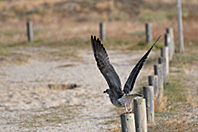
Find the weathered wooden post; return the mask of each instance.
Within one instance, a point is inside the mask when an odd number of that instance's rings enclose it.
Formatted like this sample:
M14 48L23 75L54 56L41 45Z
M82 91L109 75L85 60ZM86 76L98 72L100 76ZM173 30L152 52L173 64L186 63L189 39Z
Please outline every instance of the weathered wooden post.
M169 72L169 59L168 52L169 50L167 46L163 46L165 47L161 47L161 58L162 56L165 60L164 64L165 62L165 68L167 75Z
M122 132L135 132L135 124L134 113L131 113L127 114L121 114L120 118L121 116L121 124Z
M184 48L183 37L183 28L182 17L182 13L181 0L177 0L177 12L178 22L178 26L179 40L179 52L184 52Z
M163 72L163 65L161 64L156 64L158 65L154 65L154 74L158 76L158 80L159 90L159 95L163 95L163 88L164 90L163 82L164 78L163 80L164 77Z
M172 49L171 42L171 38L169 33L166 33L164 37L165 37L164 42L165 40L165 46L168 47L169 52L168 50L169 61L170 60L172 60Z
M175 47L174 38L173 28L167 28L166 30L166 34L167 32L170 36L171 42L170 40L171 50L171 55L172 57L175 51Z
M27 34L28 40L29 42L33 42L33 36L34 38L33 29L33 25L31 21L28 21L27 24Z
M146 108L145 99L141 97L136 97L134 100L134 108L135 120L136 132L147 132L147 123L146 112Z
M153 86L144 86L143 89L143 93L145 100L146 98L146 103L147 117L147 122L150 124L155 124L154 117L154 90Z
M167 83L168 81L168 75L166 71L166 61L164 57L160 57L158 61L160 62L158 63L162 65L162 73L163 79L163 83Z
M102 22L99 24L100 32L100 39L105 41L106 39L106 26L104 22Z
M150 23L146 23L145 27L146 29L146 43L151 44L152 44L153 39L152 32L152 24Z
M158 95L157 96L159 95L159 90L158 77L157 75L151 75L149 76L148 77L148 82L149 86L153 86L154 90L154 95Z

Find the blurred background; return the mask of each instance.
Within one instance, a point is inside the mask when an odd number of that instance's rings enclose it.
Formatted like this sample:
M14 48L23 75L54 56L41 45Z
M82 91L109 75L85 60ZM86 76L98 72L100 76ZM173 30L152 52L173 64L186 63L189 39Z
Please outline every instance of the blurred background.
M153 34L155 38L161 34L165 33L164 29L167 27L173 27L175 36L177 39L177 15L176 0L110 0L36 0L0 0L0 22L1 30L0 43L3 44L10 45L25 44L27 40L26 33L26 22L30 20L33 22L34 28L34 43L43 44L55 43L66 43L71 40L75 43L80 43L87 44L91 34L99 36L99 22L106 22L107 36L108 40L125 40L123 43L136 42L144 39L145 35L145 23L151 22L153 25ZM196 34L198 27L197 28L198 15L197 0L182 0L182 12L184 33L185 41L191 40L195 40L197 36Z

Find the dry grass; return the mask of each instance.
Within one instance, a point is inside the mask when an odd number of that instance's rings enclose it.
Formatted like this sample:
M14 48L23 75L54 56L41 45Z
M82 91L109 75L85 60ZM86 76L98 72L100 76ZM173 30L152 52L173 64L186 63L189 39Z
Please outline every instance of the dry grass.
M195 108L196 108L198 104L197 103L195 100L195 99L190 93L187 97L187 101L190 106L190 107Z
M196 132L198 130L196 126L197 126L197 123L193 122L189 122L189 120L192 118L187 118L183 120L182 119L181 120L182 116L178 118L170 115L169 115L165 117L157 117L159 118L155 121L157 122L156 126L149 126L149 130L147 131L151 132L158 131L163 132L170 131L179 132L183 131L190 132Z
M167 97L165 96L160 95L158 98L157 94L154 98L154 102L155 106L154 108L156 112L166 112L167 104Z
M146 4L141 6L140 12L137 19L133 19L133 21L129 18L133 18L129 12L114 7L121 7L117 1L113 3L113 1L105 2L99 2L101 1L94 2L88 1L84 3L76 1L72 2L68 2L60 0L50 1L47 2L43 0L39 1L31 1L31 5L26 1L22 0L19 2L14 2L2 1L0 10L6 14L5 19L1 19L0 24L1 28L0 45L11 47L16 46L27 46L26 27L26 22L30 17L33 22L34 28L34 41L33 45L44 45L48 46L55 45L68 45L70 42L70 46L79 44L90 45L89 39L91 34L99 36L99 31L98 21L106 21L107 29L107 40L106 44L110 43L111 47L120 46L123 50L130 49L134 49L135 45L136 45L145 41L144 32L144 22L152 21L153 25L154 32L153 33L155 38L165 33L165 28L171 26L174 28L175 38L177 38L177 27L175 10L173 9L174 7L167 4L163 5L163 6L159 4L152 6L152 4ZM192 39L196 38L196 32L198 31L197 22L198 21L194 20L193 13L197 11L192 9L188 6L184 6L184 10L186 10L187 14L184 18L184 37ZM127 15L128 19L123 18L116 21L112 17L112 20L108 21L112 14L117 14L117 12L124 12L118 16L121 17ZM92 16L80 22L75 19L80 17L78 16ZM167 9L171 9L175 11L167 11ZM191 20L191 26L189 26L189 20ZM101 10L105 9L101 14ZM94 21L91 17L95 17ZM21 14L23 17L19 18ZM57 11L58 8L61 11ZM152 18L154 14L155 18ZM101 18L100 16L106 16ZM164 16L164 19L160 18ZM70 7L72 7L69 12ZM32 11L32 13L27 13ZM13 17L8 17L11 15ZM119 3L122 4L126 3ZM117 41L122 40L124 41Z
M169 0L162 0L159 2L170 3L175 3L177 1ZM191 0L190 3L193 4L198 4L197 0ZM144 1L151 2L155 2L156 3L160 1L157 0L146 0ZM187 3L188 5L189 1L182 1L182 3Z
M195 72L193 69L194 65L197 65L198 60L197 53L197 49L196 51L193 49L197 47L197 44L192 41L191 42L190 46L186 47L186 53L179 54L181 53L174 54L173 60L171 62L170 68L171 70L169 76L169 80L167 84L165 84L164 90L164 94L165 98L163 101L163 98L159 101L161 106L155 106L156 111L155 116L156 114L156 125L154 126L149 126L149 131L174 131L178 132L183 131L191 132L192 131L194 132L198 130L197 128L198 128L197 114L196 110L198 98L196 90L196 86L194 84L195 80L197 80L197 76L194 76Z
M109 128L108 131L113 132L120 132L121 131L121 127L116 127L118 128Z

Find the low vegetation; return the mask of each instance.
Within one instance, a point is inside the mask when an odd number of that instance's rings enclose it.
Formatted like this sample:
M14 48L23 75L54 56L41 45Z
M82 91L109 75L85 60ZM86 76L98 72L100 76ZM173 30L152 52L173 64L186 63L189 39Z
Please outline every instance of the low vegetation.
M164 110L162 111L156 111L156 125L152 126L149 126L149 131L197 131L198 122L195 120L197 119L193 120L191 119L196 118L196 114L194 113L193 112L196 107L198 103L198 94L195 87L197 87L193 84L194 80L198 80L197 76L194 76L192 71L194 65L197 65L198 59L196 56L193 50L192 47L186 47L187 52L188 51L192 51L193 52L183 53L178 53L174 54L173 60L171 61L170 66L170 73L168 77L168 83L164 85L164 96L166 99L166 106ZM186 114L190 112L192 114ZM196 45L195 42L194 45Z
M30 117L24 120L26 121L21 122L21 124L20 125L24 127L42 127L46 124L56 127L58 123L59 124L67 124L70 120L74 118L80 113L79 109L85 106L81 105L69 105L67 106L58 106L44 109L38 110L36 110L36 113L32 115L23 115L26 117Z

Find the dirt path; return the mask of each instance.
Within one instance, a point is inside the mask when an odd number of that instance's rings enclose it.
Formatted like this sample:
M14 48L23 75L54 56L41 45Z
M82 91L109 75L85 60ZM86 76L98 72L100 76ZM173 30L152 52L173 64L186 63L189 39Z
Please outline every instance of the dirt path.
M118 110L111 104L107 96L102 92L107 88L107 84L97 68L91 51L80 51L79 53L83 61L59 60L47 60L34 57L34 59L30 59L28 63L19 65L7 64L1 66L0 71L0 125L0 131L54 131L73 131L77 132L88 131L106 131L120 124L116 124L119 119ZM113 51L109 52L111 61L120 76L122 82L124 82L132 68L143 52L130 52L120 53ZM67 84L77 84L77 87L72 89L67 89ZM145 76L146 70L144 69L139 77ZM152 67L150 67L150 71L152 71Z

